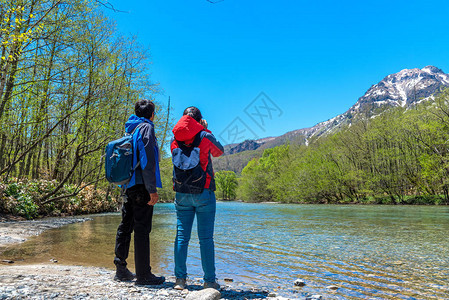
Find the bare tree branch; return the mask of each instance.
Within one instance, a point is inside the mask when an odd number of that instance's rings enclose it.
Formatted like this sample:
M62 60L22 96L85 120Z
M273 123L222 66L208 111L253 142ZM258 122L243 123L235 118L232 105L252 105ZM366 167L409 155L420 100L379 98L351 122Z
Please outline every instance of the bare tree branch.
M106 8L111 10L115 12L124 13L129 13L129 11L124 11L116 9L113 5L114 4L109 3L108 1L104 1L96 0L98 3Z

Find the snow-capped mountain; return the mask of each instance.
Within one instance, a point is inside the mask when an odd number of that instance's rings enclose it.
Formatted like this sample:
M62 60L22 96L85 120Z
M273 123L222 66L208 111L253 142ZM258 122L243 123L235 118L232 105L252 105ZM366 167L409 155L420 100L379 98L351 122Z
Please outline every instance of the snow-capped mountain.
M378 83L370 87L366 93L348 110L344 113L324 122L319 123L312 127L291 131L283 135L278 137L253 141L246 141L240 144L234 144L229 150L229 154L248 150L263 149L270 148L284 143L289 140L307 144L310 138L336 132L342 127L348 125L362 117L372 117L381 113L389 108L398 106L407 108L423 101L431 99L444 87L449 87L449 75L445 73L439 68L432 66L427 66L423 68L405 69L397 73L389 75Z
M437 92L443 86L449 86L449 75L444 73L442 70L432 66L428 66L422 69L405 69L395 74L389 75L380 82L369 89L358 101L351 109L354 111L362 109L368 105L368 109L373 104L380 106L398 106L407 107L421 101L426 100Z
M350 124L361 117L372 117L381 113L386 109L399 106L408 108L421 102L431 99L444 87L449 87L449 75L445 73L439 68L432 66L427 66L423 68L405 69L397 73L389 75L378 83L372 86L368 90L348 111L329 120L318 124L310 128L296 130L297 134L303 134L306 140L313 136L317 136L334 132L343 126Z

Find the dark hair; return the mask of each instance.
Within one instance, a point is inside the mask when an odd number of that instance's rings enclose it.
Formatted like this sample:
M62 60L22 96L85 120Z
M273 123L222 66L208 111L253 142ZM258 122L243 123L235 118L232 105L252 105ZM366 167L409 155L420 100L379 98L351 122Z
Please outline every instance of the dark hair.
M186 108L183 113L183 115L187 115L190 116L198 122L200 122L203 117L200 111L197 107L192 106L187 108Z
M153 113L155 110L155 106L153 102L149 100L145 99L142 99L142 100L137 101L135 105L135 114L139 117L143 117L147 119L149 119L152 117Z

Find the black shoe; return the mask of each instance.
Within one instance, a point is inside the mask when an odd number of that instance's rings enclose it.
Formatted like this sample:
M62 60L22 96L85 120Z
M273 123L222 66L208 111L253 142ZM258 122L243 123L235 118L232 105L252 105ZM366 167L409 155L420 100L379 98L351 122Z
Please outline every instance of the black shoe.
M130 271L125 267L117 267L116 275L114 276L114 280L117 281L126 281L124 282L135 280L133 279L137 276L135 274Z
M134 283L137 285L160 285L164 283L165 281L165 277L161 276L162 277L155 276L154 274L150 274L149 276L142 278L137 278L136 282Z

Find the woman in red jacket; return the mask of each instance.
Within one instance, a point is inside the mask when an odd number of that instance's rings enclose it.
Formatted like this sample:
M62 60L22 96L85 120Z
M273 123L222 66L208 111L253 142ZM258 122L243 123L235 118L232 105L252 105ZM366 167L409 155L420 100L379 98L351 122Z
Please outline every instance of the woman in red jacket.
M176 153L180 153L180 149L192 148L199 148L199 164L206 179L201 180L201 186L204 181L204 186L198 187L194 189L186 189L182 182L177 181L174 177L174 188L176 192L176 197L175 204L177 216L177 232L174 249L175 255L175 272L176 280L175 289L184 289L186 284L187 270L186 263L188 246L191 235L192 226L195 216L197 217L198 235L200 247L202 267L204 272L204 288L212 288L219 289L220 287L216 281L215 266L214 243L213 236L216 207L214 171L212 166L211 155L217 157L223 154L223 147L207 128L208 124L202 117L200 110L195 107L189 107L184 111L183 116L178 122L173 129L174 137L171 144L171 149L174 161L176 158Z

